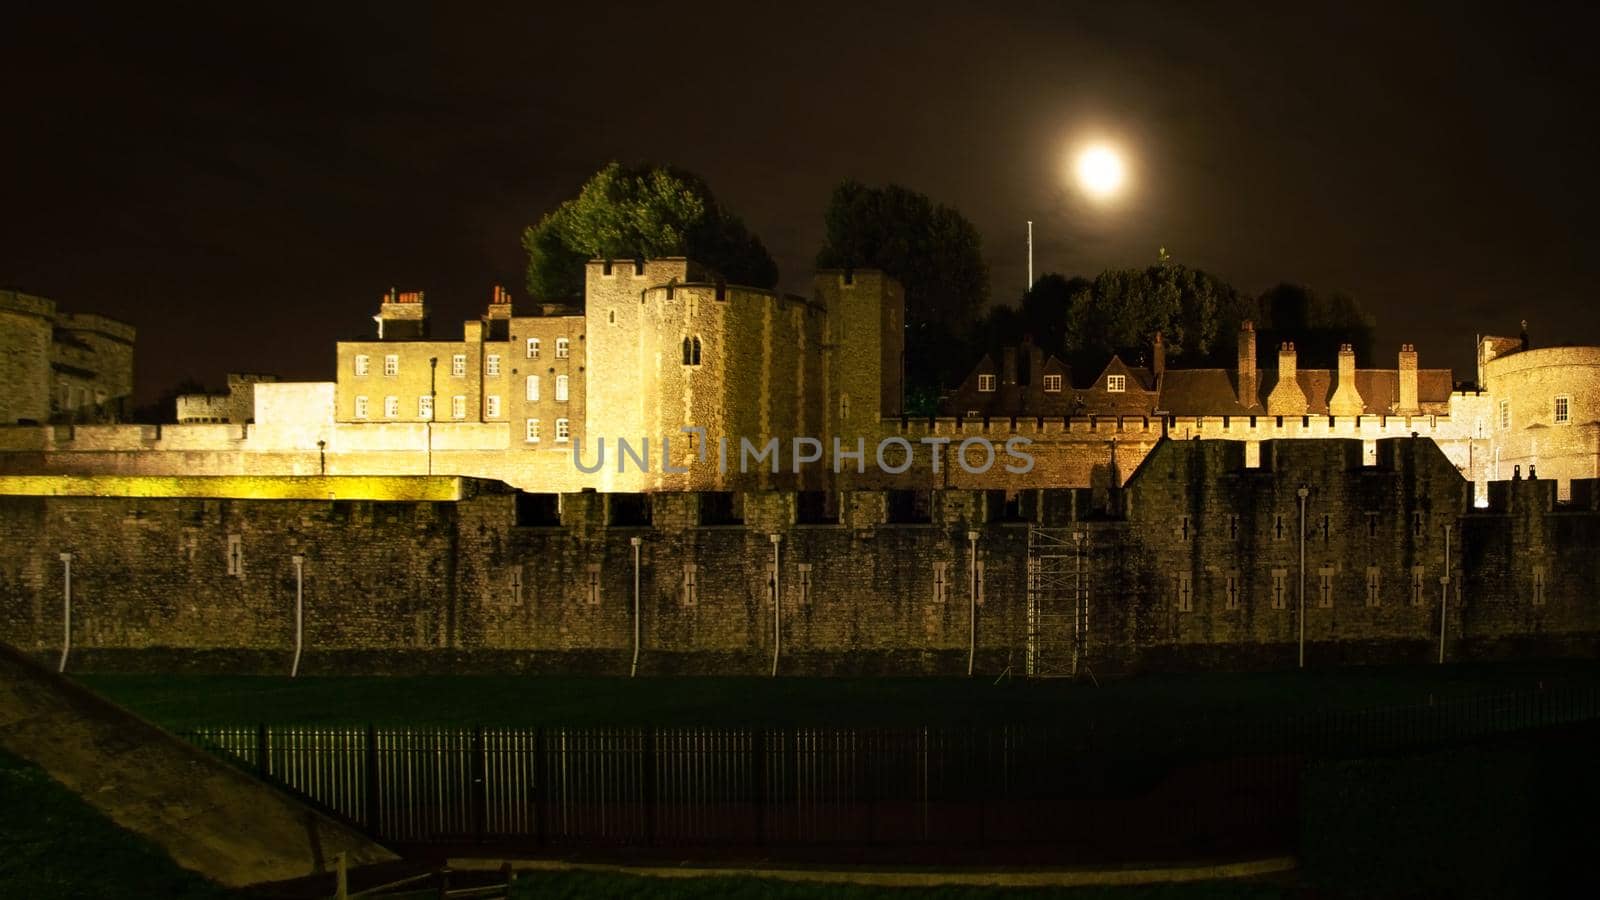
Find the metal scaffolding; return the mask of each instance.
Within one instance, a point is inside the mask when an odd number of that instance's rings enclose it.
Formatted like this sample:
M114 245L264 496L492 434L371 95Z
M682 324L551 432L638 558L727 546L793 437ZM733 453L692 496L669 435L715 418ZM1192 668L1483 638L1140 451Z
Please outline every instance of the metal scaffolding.
M1031 526L1029 530L1027 570L1027 596L1026 675L1031 678L1072 677L1090 673L1088 650L1088 573L1085 556L1087 534L1079 528L1051 528Z

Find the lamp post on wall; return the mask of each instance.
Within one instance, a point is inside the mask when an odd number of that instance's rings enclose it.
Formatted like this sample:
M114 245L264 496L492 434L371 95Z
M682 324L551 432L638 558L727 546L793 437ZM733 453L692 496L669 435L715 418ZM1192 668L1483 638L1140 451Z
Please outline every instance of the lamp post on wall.
M773 533L768 535L773 549L770 580L772 593L774 620L772 670L771 675L776 677L778 670L781 642L781 597L779 577L780 549L782 534Z
M1441 590L1439 653L1438 662L1443 665L1445 658L1447 602L1450 582L1451 562L1450 552L1451 524L1447 523L1443 526L1444 532L1444 560L1443 573L1440 579Z
M977 544L979 532L975 530L968 530L967 535L969 542L969 643L968 676L972 676L974 671L976 644L977 588Z
M1306 609L1305 594L1305 532L1307 501L1309 494L1309 488L1303 484L1296 491L1299 502L1299 541L1298 656L1298 668L1305 668L1305 613Z
M633 598L634 616L633 655L630 670L630 678L636 676L640 651L641 635L640 602L640 551L642 540L638 535L629 539L633 550Z
M61 552L58 557L63 564L64 587L63 602L63 640L62 651L58 666L58 672L64 672L71 646L71 611L72 589L72 568L73 554L69 552Z
M431 463L431 441L432 425L436 418L436 374L438 357L430 357L430 386L428 416L426 427L426 440L427 474L431 476L432 472Z

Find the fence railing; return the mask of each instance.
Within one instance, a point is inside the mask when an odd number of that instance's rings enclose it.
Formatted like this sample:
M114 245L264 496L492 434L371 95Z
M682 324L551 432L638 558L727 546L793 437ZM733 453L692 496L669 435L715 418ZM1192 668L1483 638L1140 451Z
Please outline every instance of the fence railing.
M1120 846L1157 854L1164 843L1187 852L1274 852L1293 849L1301 765L1308 756L1385 752L1453 743L1494 734L1600 718L1600 690L1560 689L1384 709L1318 713L1270 720L1225 718L952 728L319 728L270 726L195 729L183 735L387 841L434 843L496 841L541 845L695 846L949 844L972 846L1052 844L1103 858Z

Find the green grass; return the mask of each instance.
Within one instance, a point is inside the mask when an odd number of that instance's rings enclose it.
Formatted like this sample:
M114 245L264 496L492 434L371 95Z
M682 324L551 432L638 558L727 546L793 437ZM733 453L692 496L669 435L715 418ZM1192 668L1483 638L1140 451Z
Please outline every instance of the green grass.
M429 726L517 725L768 725L945 725L1004 722L1150 722L1180 712L1184 718L1277 717L1291 714L1418 704L1459 697L1572 685L1600 686L1600 664L1589 662L1148 676L1104 682L1098 689L1083 683L936 679L591 678L534 676L306 677L86 674L77 678L115 702L169 728L254 723L312 725L361 724Z
M222 888L176 865L158 846L120 828L31 763L0 750L0 897L22 900L44 900L95 897L140 898L217 898L229 896Z

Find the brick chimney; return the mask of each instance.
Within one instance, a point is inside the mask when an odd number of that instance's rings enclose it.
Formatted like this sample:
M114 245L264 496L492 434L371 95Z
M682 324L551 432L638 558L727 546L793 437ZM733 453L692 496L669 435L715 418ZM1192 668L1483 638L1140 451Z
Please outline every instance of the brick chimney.
M1029 384L1037 389L1042 382L1043 356L1042 351L1038 344L1034 343L1031 335L1025 337L1024 342L1027 357Z
M1008 346L1003 349L1002 353L1003 359L1001 385L1015 385L1017 381L1017 348Z
M379 314L375 318L378 325L378 336L380 340L413 340L428 337L428 311L424 291L399 292L395 287L382 297Z
M1395 414L1406 416L1419 415L1421 411L1418 402L1418 357L1413 345L1403 343L1398 356L1398 387L1399 399L1395 410Z
M1352 344L1341 344L1338 355L1338 375L1335 390L1329 402L1330 414L1337 417L1358 416L1364 413L1364 402L1356 386L1356 362Z
M1299 384L1297 376L1297 352L1292 342L1285 342L1280 345L1278 357L1277 381L1267 401L1267 414L1277 416L1296 416L1305 415L1307 408L1306 398Z
M1157 331L1154 336L1152 350L1152 372L1158 381L1163 374L1166 366L1166 350L1161 332Z
M1238 338L1238 380L1239 402L1242 407L1251 408L1258 406L1259 402L1256 361L1256 336L1252 321L1247 319L1242 322Z

